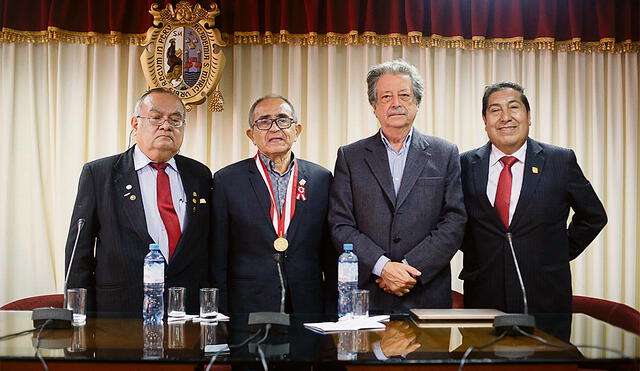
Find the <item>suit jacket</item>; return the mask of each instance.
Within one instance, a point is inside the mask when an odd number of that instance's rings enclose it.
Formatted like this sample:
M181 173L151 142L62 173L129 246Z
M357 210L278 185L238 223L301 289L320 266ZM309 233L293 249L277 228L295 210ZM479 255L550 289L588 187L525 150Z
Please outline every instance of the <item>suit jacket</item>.
M529 138L527 144L522 189L509 229L505 227L486 195L491 142L461 155L462 179L466 207L469 218L462 247L464 254L464 266L459 278L464 280L464 307L494 308L509 312L523 312L523 298L506 233L511 233L514 248L523 278L528 300L529 311L533 313L570 313L572 296L569 261L577 257L597 235L607 222L605 211L593 188L583 174L572 150L541 143ZM568 228L567 223L570 207L575 213Z
M414 129L399 190L396 197L392 181L386 149L379 133L339 149L335 169L335 176L331 194L329 218L331 233L336 248L341 249L343 243L353 243L355 252L359 260L359 288L370 290L370 307L372 311L391 313L407 313L410 308L451 308L451 280L449 263L461 243L466 219L460 181L460 168L457 146L442 139L421 134ZM405 260L423 273L411 292L401 297L386 293L374 282L377 276L372 273L373 266L383 254L396 263Z
M266 311L280 311L280 283L276 263L273 258L275 252L273 243L277 236L270 217L270 197L268 189L259 173L253 158L249 158L226 167L215 173L213 196L215 207L213 214L214 248L214 274L216 287L221 288L221 309L233 314ZM298 159L298 180L304 179L306 200L297 200L294 215L289 226L286 237L290 245L284 253L283 273L289 302L294 313L322 313L327 305L335 311L337 294L327 295L331 292L337 292L336 284L335 253L330 247L326 222L329 190L332 178L329 171L313 163Z
M148 234L138 177L134 168L133 147L123 153L84 164L81 175L66 246L66 266L68 266L77 230L77 220L82 217L86 222L80 236L69 280L68 287L84 287L88 289L87 310L105 313L124 313L138 317L142 314L143 291L143 260L149 249L149 244L154 242ZM209 287L209 264L211 245L209 229L210 223L210 201L212 178L210 170L204 164L177 154L175 159L185 192L188 197L184 228L173 256L165 268L165 289L178 286L186 287L186 310L191 313L197 313L199 309L199 287Z

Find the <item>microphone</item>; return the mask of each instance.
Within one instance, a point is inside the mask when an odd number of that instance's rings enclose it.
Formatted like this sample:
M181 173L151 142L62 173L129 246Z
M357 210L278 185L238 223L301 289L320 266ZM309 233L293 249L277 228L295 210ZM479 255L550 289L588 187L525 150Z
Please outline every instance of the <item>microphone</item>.
M281 253L276 253L272 256L276 262L280 282L281 286L281 300L280 311L281 313L285 313L284 308L285 310L285 297L286 293L283 276L282 273L282 257Z
M285 300L286 290L282 270L282 263L283 257L281 253L276 253L272 256L276 263L280 282L281 289L280 312L257 312L249 313L248 321L248 325L275 324L285 326L290 326L290 319L289 314L285 313Z
M513 245L512 234L509 232L506 234L518 278L523 297L524 313L522 314L509 314L498 316L494 319L494 331L497 336L504 334L511 336L519 335L520 333L514 329L516 326L525 332L532 333L535 327L535 318L531 315L528 314L528 305L526 292L519 266Z
M80 234L85 224L85 219L79 218L77 222L77 231L72 252L66 274L63 289L63 308L56 308L50 307L46 308L35 308L32 312L32 318L35 329L43 325L50 320L48 327L57 329L72 328L73 312L70 310L65 308L67 301L67 288L68 280L73 262Z

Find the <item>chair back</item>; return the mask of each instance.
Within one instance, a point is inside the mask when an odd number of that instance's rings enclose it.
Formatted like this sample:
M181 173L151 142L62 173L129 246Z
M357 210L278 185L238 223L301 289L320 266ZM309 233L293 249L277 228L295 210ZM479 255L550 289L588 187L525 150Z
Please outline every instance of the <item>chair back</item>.
M0 310L32 310L36 308L46 307L50 307L63 308L63 294L49 294L47 295L34 296L16 300L6 304L1 307L0 306Z
M574 295L572 301L574 313L583 313L640 336L640 312L627 305L603 299L583 296L578 296Z

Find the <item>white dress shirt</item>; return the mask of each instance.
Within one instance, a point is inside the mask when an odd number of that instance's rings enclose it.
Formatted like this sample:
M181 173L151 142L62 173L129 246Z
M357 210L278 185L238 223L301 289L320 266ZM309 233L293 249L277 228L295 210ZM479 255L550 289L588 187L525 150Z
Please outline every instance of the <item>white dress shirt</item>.
M134 167L139 179L140 186L145 218L148 232L154 242L160 245L160 250L168 263L169 256L168 237L166 229L159 213L157 201L157 170L148 164L154 162L148 158L136 145L134 151ZM173 203L176 212L180 223L181 231L184 231L184 226L186 210L186 196L182 182L176 164L175 159L171 158L165 171L169 178Z
M523 180L524 168L527 144L526 141L523 146L515 152L508 156L513 156L518 160L511 166L512 180L511 194L509 208L509 223L511 223L521 191ZM489 170L487 188L486 190L488 199L493 207L494 205L500 173L504 166L500 160L502 157L507 156L494 145L492 143L492 148L489 161Z

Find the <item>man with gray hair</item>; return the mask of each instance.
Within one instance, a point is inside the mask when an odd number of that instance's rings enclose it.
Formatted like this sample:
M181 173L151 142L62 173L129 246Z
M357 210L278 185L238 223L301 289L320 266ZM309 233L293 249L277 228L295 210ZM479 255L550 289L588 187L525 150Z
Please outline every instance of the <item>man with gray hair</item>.
M461 243L466 219L460 180L460 169L457 146L442 139L422 134L412 127L423 93L423 82L415 67L401 60L376 65L369 72L367 78L369 101L380 124L380 131L370 137L340 148L338 152L330 201L329 222L332 238L336 247L341 247L343 243L352 243L359 260L358 288L370 290L370 308L372 312L395 313L407 313L410 308L451 308L451 280L449 263Z
M143 262L151 243L158 244L166 262L165 287L186 287L186 311L197 314L199 289L210 286L209 276L210 238L210 198L212 179L210 170L202 163L177 154L182 144L185 128L185 108L180 98L167 89L155 88L143 94L137 102L130 123L136 141L135 145L123 153L89 162L83 166L66 246L66 268L71 264L68 288L80 287L88 289L87 311L110 315L140 317L143 305ZM80 231L74 261L70 261L81 218L85 227Z
M245 133L257 148L255 156L228 166L215 173L213 198L215 206L213 216L215 286L221 289L220 307L232 314L242 314L256 312L279 312L282 304L286 313L323 313L326 309L336 313L336 253L330 246L327 223L328 198L332 175L326 168L295 157L291 148L303 130L293 106L284 96L268 95L255 100L249 112L249 127ZM281 303L281 290L279 269L274 259L281 261L284 284L285 302Z

